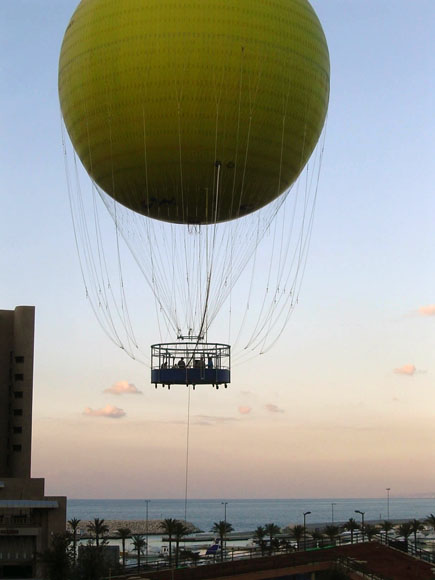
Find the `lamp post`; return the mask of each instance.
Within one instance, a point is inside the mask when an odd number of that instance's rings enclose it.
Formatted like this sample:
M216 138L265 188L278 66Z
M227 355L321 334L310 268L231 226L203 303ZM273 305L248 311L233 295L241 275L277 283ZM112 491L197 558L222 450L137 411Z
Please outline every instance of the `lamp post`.
M224 505L224 513L225 531L225 546L222 546L221 545L221 550L224 551L224 547L225 547L226 550L226 530L227 514L227 508L228 502L225 501L220 503L223 505Z
M306 516L312 513L310 512L312 511L308 511L303 513L304 523L304 552L306 549Z
M387 521L389 521L390 517L389 505L390 501L390 492L391 488L389 486L387 489L386 487L387 495Z
M365 540L365 532L364 534L365 529L364 518L365 512L359 510L355 510L355 513L357 513L361 515L362 519L362 527L363 543Z
M226 514L228 502L221 502L222 505L224 505L224 520L226 524Z
M331 514L332 518L331 519L333 525L334 523L334 506L337 504L335 503L331 503Z
M145 500L146 506L146 564L148 564L148 512L150 500L146 499L148 500Z

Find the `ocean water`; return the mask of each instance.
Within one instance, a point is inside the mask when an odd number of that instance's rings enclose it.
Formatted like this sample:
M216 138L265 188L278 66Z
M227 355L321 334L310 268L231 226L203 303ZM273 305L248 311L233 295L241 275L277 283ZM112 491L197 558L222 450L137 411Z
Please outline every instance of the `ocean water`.
M409 519L413 518L422 519L435 512L435 499L422 499L390 498L389 507L386 498L374 499L348 499L333 498L329 499L232 499L188 500L186 519L205 532L210 531L214 523L225 518L225 507L222 502L226 501L226 518L236 531L245 531L254 530L257 526L272 522L282 527L292 523L303 523L303 512L311 511L306 519L308 524L330 524L333 516L334 522L346 522L351 516L359 522L361 517L355 510L365 511L365 521L387 519L388 507L391 520ZM67 519L76 518L84 521L102 518L109 520L146 520L146 500L125 500L107 499L101 500L69 499L67 510ZM174 499L152 499L148 505L148 520L169 518L184 519L185 513L185 501Z

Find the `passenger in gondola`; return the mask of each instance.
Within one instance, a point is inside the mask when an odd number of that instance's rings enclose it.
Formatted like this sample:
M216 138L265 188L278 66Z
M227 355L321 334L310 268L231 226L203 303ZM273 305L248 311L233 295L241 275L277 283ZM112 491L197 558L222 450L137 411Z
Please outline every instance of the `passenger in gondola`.
M167 361L164 361L161 365L161 369L167 369L168 366Z
M184 369L186 366L183 356L178 362L178 367Z
M207 368L212 369L213 367L213 361L212 357L208 356L210 357L208 357Z

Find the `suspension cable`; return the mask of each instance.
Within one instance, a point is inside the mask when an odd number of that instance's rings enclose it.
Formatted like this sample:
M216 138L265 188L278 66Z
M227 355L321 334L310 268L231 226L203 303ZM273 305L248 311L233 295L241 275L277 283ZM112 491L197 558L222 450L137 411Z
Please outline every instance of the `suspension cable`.
M185 475L185 493L184 502L185 500L184 507L184 519L187 524L187 512L188 490L188 485L189 463L189 449L190 427L190 412L191 390L190 385L188 385L188 392L187 415L187 419L186 442L186 452Z

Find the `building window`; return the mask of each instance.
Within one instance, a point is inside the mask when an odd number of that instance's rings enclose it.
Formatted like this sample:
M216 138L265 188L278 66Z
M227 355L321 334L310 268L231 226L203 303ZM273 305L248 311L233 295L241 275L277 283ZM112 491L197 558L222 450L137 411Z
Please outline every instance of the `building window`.
M13 451L16 452L21 452L22 448L23 447L19 444L14 444L13 447Z
M23 398L23 391L16 391L15 393L14 391L14 396L16 399L20 399Z
M15 381L23 381L24 379L24 375L21 373L16 373L14 379L15 377Z
M14 426L13 429L13 433L16 434L21 434L22 432L22 426Z
M13 415L16 416L22 416L23 414L23 410L21 409L14 409L13 411Z
M24 363L24 356L16 356L15 358L15 362L18 363Z

